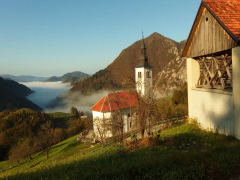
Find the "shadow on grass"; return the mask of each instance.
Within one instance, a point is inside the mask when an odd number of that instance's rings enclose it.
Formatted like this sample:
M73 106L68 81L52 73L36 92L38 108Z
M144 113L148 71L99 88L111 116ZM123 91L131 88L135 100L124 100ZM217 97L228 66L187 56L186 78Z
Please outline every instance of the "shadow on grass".
M90 155L81 157L75 156L67 161L61 161L53 165L40 165L36 171L21 173L17 175L9 176L9 179L225 179L237 176L240 172L240 145L238 141L233 139L229 141L228 137L224 137L211 134L205 134L183 133L172 136L173 141L183 141L193 139L199 143L213 143L211 146L200 146L196 149L190 150L187 152L174 148L170 148L164 145L144 148L139 150L131 151L124 151L120 150L115 146L108 147ZM214 145L214 139L217 141Z
M69 124L67 123L70 118L64 117L62 118L53 118L52 120L54 128L61 128L65 129L69 128Z
M57 145L53 146L53 148L52 149L60 147L65 145L69 143L67 142Z

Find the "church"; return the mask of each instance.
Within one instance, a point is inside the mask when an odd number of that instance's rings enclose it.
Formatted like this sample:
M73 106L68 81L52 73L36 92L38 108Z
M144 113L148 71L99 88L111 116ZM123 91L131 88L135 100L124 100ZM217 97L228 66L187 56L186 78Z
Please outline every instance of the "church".
M137 121L137 116L135 111L134 113L134 108L138 107L139 96L143 97L152 91L152 66L148 63L148 59L146 53L146 49L144 41L144 37L142 37L141 48L141 53L138 64L135 68L135 80L136 90L134 91L117 92L115 93L107 94L96 103L91 109L93 116L93 129L96 136L101 136L101 133L105 137L111 137L117 135L118 131L114 126L116 125L122 127L123 133L132 131L140 127Z

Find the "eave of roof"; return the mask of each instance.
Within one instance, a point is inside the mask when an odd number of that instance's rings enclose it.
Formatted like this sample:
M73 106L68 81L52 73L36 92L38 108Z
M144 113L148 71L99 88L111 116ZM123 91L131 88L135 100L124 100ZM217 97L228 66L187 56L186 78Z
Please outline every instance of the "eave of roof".
M141 67L148 68L152 68L152 66L146 61L144 62L139 62L137 66L134 68L143 68Z
M188 48L190 42L188 41L192 41L192 38L191 38L193 31L195 27L195 25L199 19L198 18L199 15L204 5L205 8L206 6L206 8L217 21L225 30L239 46L240 44L240 39L237 38L229 29L218 17L211 9L206 3L208 1L209 2L208 0L205 0L206 1L205 3L204 0L201 0L203 1L202 2L201 2L197 13L193 24L190 32L188 36L188 38L182 54L182 57L186 57Z

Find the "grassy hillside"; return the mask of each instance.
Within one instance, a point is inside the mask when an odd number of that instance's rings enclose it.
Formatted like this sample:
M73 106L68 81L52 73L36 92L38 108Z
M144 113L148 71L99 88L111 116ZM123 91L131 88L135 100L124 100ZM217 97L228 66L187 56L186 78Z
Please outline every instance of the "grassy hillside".
M32 114L30 115L34 115L38 114L38 112L28 108L24 108L20 109L3 118L3 120L5 120L9 119L10 116L15 115L22 115L25 111L25 114L29 115Z
M71 127L76 126L76 125L79 120L75 115L67 113L60 112L56 112L54 113L50 113L50 115L51 115L54 128L57 128L55 127L66 129Z
M6 162L1 162L0 167L2 171L0 175L0 179L66 179L228 179L239 176L240 168L240 146L239 141L234 138L203 131L194 125L185 124L162 132L157 144L152 144L152 139L145 139L133 146L133 143L121 146L114 144L95 152L83 155L85 153L97 148L100 145L92 145L89 143L76 143L76 135L54 146L50 152L50 158L46 159L45 155L40 153L35 155L30 163L25 163L18 167L13 166L17 164ZM5 170L11 167L13 169Z

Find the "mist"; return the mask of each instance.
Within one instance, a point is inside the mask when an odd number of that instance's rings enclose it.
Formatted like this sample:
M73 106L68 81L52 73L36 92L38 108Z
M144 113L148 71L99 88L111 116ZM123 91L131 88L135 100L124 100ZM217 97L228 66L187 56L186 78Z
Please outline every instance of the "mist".
M71 107L75 107L80 111L86 112L90 112L90 108L96 104L102 97L109 93L108 91L100 91L102 92L98 92L91 95L83 95L77 92L69 94L63 98L61 98L61 103L57 102L53 108L48 108L44 111L49 112L64 112L69 113L71 108Z
M34 91L35 92L26 97L40 107L44 109L44 111L48 113L55 112L62 112L69 113L71 108L71 107L75 107L80 111L86 112L90 112L90 108L96 104L102 97L109 93L108 91L102 91L95 93L91 95L83 95L77 92L73 93L67 93L70 88L71 88L70 84L68 84L60 82L21 82L21 85L22 84L30 88L30 89Z
M46 107L50 101L60 96L70 89L71 87L69 83L63 83L61 81L57 82L20 82L35 92L26 97L37 105L45 110Z

